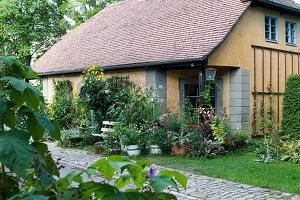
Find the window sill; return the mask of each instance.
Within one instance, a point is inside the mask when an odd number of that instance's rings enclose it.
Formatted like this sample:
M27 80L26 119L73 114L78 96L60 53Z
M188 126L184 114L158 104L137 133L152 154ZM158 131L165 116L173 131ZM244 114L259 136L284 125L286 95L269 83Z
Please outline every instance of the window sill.
M278 40L273 40L265 39L266 42L270 42L278 44Z
M286 45L290 46L297 47L297 44L285 43Z

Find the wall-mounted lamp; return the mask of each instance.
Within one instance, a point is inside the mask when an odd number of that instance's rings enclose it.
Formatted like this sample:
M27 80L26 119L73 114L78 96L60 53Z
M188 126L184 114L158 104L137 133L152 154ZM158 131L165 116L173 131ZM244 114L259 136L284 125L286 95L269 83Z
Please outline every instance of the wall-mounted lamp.
M205 77L207 81L211 81L215 80L216 74L216 72L217 70L213 68L207 68L209 69L205 69Z

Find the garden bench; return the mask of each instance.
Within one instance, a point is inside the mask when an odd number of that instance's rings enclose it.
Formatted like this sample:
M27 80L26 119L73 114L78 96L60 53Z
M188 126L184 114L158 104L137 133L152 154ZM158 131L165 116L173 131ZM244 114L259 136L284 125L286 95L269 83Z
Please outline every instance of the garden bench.
M92 134L92 135L97 137L101 137L105 138L106 134L106 133L114 131L113 130L113 126L117 124L118 124L118 122L108 121L103 121L103 125L101 129L101 134Z

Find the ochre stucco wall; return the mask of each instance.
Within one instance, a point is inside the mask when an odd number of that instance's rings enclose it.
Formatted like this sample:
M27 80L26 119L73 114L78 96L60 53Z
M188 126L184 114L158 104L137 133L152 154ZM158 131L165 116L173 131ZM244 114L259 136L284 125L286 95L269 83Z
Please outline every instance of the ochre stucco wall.
M254 91L254 50L250 45L254 45L289 51L300 52L300 18L259 7L249 7L249 8L242 17L225 40L208 58L208 67L237 67L248 68L250 72L250 125L253 119L253 110L254 98L252 94ZM299 73L299 56L295 55L287 54L283 52L264 50L256 48L255 50L256 82L256 91L261 92L266 92L268 85L272 82L273 91L277 92L279 87L279 92L284 92L285 78L292 73ZM265 41L264 32L264 14L273 16L278 18L278 43ZM297 46L285 45L285 20L290 20L297 23ZM279 105L278 103L278 96L274 95L275 103L274 107L278 110L278 105L281 111L282 99L282 95L279 95ZM269 95L264 95L264 100L266 106L270 103ZM259 94L256 102L261 102L263 99L263 95ZM224 84L224 91L226 94L226 88L230 89L229 85ZM285 65L287 66L285 71Z
M180 102L179 79L179 78L198 77L199 73L197 68L193 70L189 69L187 70L168 70L166 73L167 93L167 106L170 107L178 107L178 106ZM223 108L229 108L229 81L230 76L229 72L229 68L219 67L215 67L218 69L217 73L217 77L223 79L223 85L222 102Z
M104 78L108 78L112 76L124 76L122 77L128 76L130 81L134 82L143 86L146 84L146 73L145 69L130 69L132 70L127 70L111 71L103 72L105 73ZM48 93L47 98L48 96L48 102L51 102L54 94L53 84L53 80L57 81L60 80L70 80L74 92L78 92L78 87L81 83L82 79L79 73L78 74L70 75L50 76L48 76Z
M198 70L194 69L196 70L185 69L187 70L170 70L166 71L166 76L167 94L167 107L178 107L180 98L179 83L179 78L193 77L197 77L198 75Z

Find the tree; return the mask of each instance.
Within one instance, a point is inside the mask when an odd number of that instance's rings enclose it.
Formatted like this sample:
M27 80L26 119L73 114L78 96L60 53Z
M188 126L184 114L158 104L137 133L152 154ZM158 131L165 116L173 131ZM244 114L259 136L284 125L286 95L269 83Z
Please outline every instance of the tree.
M0 48L3 54L8 54L17 56L20 60L26 61L26 65L30 65L33 54L38 57L51 47L56 42L58 38L65 34L69 24L64 18L64 15L60 8L62 4L62 0L0 0Z
M65 15L75 22L75 24L70 28L73 29L81 24L99 12L107 6L112 3L114 3L122 0L71 0L67 0L69 1L64 1L61 7L62 10Z

